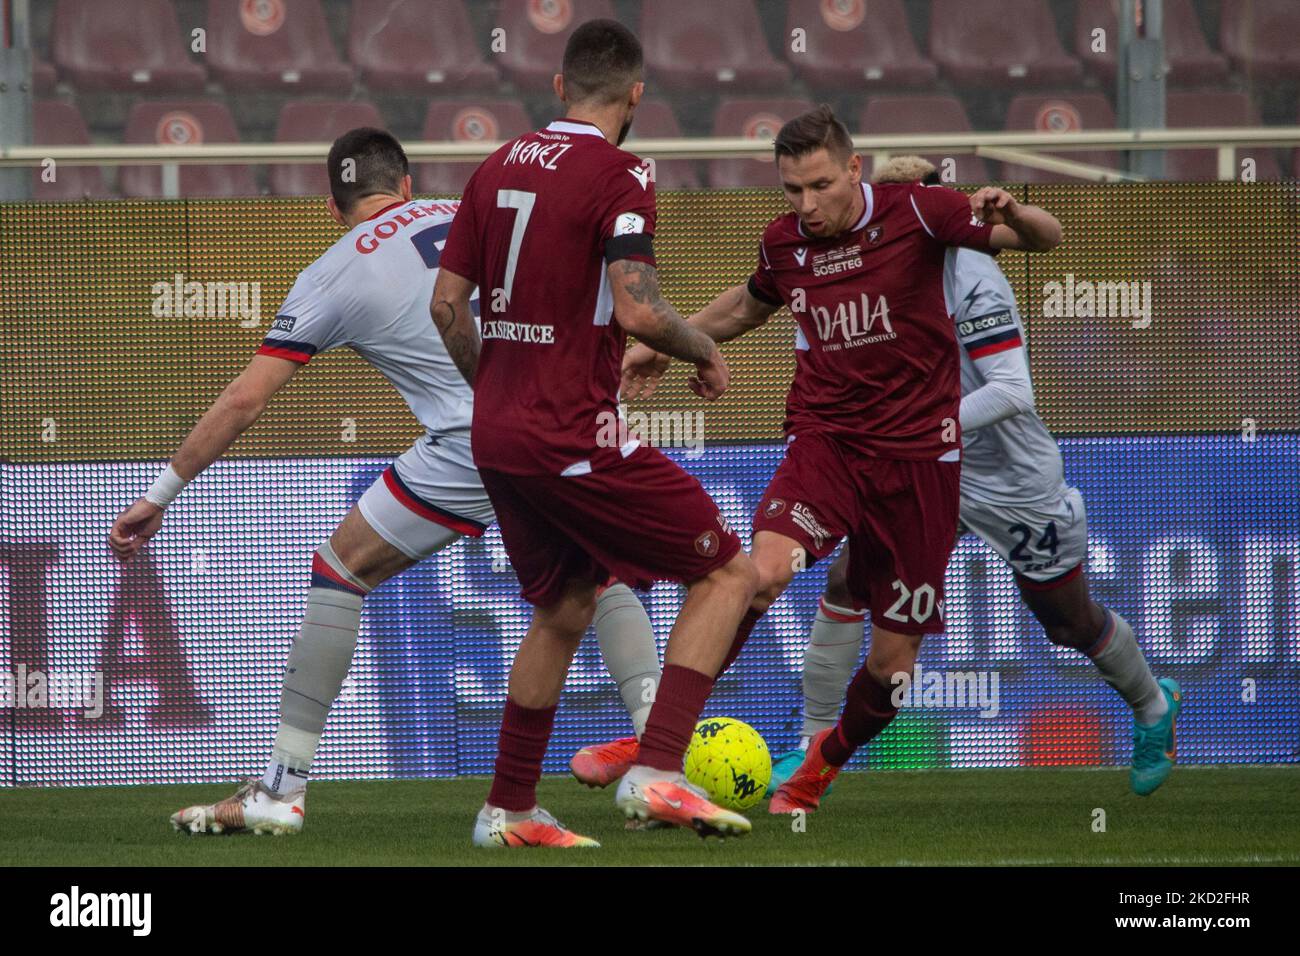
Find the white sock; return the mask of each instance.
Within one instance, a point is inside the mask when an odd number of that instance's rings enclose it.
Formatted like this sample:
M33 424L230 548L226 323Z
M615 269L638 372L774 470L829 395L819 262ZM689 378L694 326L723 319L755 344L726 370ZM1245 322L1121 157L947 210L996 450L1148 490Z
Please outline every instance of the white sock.
M291 769L287 764L273 758L267 768L262 779L263 786L268 790L278 795L287 794L306 787L308 776L307 771Z
M280 720L263 784L275 793L287 792L305 785L331 706L338 695L351 664L357 642L363 599L371 588L348 570L327 541L313 554L312 585L308 593L304 619L287 659L281 693Z
M800 750L806 752L810 744L811 738L810 736L802 736L799 743L798 748Z
M865 633L865 612L831 605L823 597L813 623L803 665L804 718L801 734L806 739L837 724L843 705L846 687L856 671Z
M1136 722L1143 725L1153 724L1165 715L1168 709L1168 703L1162 690L1156 681L1137 643L1131 626L1119 614L1104 608L1108 620L1098 642L1102 649L1088 655L1096 666L1104 679L1132 707Z
M627 585L616 583L603 590L598 599L593 621L602 656L628 711L637 737L643 734L656 695L661 673L658 653L651 624L643 605Z

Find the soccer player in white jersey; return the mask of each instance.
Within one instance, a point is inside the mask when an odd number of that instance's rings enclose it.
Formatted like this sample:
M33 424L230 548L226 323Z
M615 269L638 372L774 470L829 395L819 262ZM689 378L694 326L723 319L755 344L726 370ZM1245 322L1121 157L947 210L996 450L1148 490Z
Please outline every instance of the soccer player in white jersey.
M359 127L336 139L327 161L331 190L327 210L346 233L299 275L258 352L199 421L153 486L115 520L108 540L120 560L127 561L160 529L167 505L257 420L275 393L315 355L347 345L376 367L397 389L426 431L363 494L328 540L314 551L305 619L286 662L279 723L265 775L247 781L234 796L213 805L186 807L172 816L174 826L196 832L295 833L304 825L306 782L328 714L350 666L357 641L363 597L379 584L466 535L480 536L495 516L470 454L472 393L447 353L428 311L440 257L458 202L413 200L407 157L399 142L386 131ZM653 636L644 610L623 584L602 593L597 629L603 645L630 633L653 648ZM482 836L488 846L591 845L538 808L527 820L506 822ZM629 711L645 707L629 698ZM635 713L640 728L646 715Z
M1059 447L1036 412L1027 359L1024 330L1009 283L994 259L976 251L952 248L945 255L944 294L961 349L961 426L963 441L959 531L977 534L1011 567L1023 599L1054 644L1076 649L1091 659L1103 678L1134 711L1131 789L1140 796L1152 793L1169 775L1175 756L1174 724L1182 701L1179 685L1172 679L1155 680L1127 621L1090 598L1083 564L1087 556L1086 514L1081 493L1065 484ZM800 775L817 774L821 768L804 766L810 742L819 735L834 732L845 688L856 667L864 635L864 612L856 608L845 585L847 547L831 568L807 648L803 671L804 719L800 748L776 759L771 787L773 813L817 807L801 792ZM918 156L893 158L873 175L874 182L939 182L933 166Z

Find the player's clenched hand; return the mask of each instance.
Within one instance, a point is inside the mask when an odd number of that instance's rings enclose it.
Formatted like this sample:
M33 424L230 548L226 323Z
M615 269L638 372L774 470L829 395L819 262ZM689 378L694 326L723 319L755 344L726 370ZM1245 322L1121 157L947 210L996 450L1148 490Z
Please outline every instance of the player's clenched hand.
M109 543L118 559L124 562L129 561L160 528L163 521L164 509L141 497L120 514L114 522L109 536Z
M971 213L989 225L1009 225L1018 218L1020 210L1019 204L1015 198L1005 190L994 187L982 187L970 196Z
M626 350L622 365L622 377L620 391L620 400L629 400L648 397L654 393L661 378L671 361L671 357L665 354L659 353L646 345L638 343Z
M728 387L730 375L729 370L720 352L715 346L709 359L697 365L697 373L688 379L688 385L698 395L708 400L713 400L721 396Z

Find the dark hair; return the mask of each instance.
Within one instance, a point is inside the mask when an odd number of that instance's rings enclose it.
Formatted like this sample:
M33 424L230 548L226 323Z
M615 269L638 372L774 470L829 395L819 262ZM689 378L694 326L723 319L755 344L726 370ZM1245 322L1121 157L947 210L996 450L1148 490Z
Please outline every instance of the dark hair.
M922 184L929 186L938 185L942 185L942 179L938 169L933 169L921 179Z
M568 101L577 102L595 99L602 103L613 102L625 96L631 86L641 79L643 59L641 44L633 33L621 23L607 19L593 19L585 22L575 29L567 41L563 57L562 70Z
M824 103L815 108L798 116L784 124L775 139L774 148L776 157L785 155L795 159L821 148L826 148L832 157L845 162L853 151L851 138L844 124L836 118L831 107Z
M341 211L348 212L362 199L368 196L387 193L399 194L403 178L409 173L409 163L403 148L396 138L386 131L368 127L351 129L335 140L328 155L327 164L331 194ZM352 165L345 171L345 162L352 160Z

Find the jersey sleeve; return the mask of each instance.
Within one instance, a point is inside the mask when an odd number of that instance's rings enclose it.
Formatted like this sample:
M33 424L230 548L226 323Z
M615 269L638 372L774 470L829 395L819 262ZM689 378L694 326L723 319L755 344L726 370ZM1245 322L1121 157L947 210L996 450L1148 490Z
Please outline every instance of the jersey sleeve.
M322 292L315 282L304 272L299 275L284 302L278 311L267 336L256 354L273 356L305 364L314 356L346 343L339 314L333 304Z
M769 305L778 307L784 304L766 253L766 246L764 241L760 239L758 262L756 270L750 277L747 284L748 292L754 298Z
M960 246L991 254L998 252L990 246L992 227L972 214L969 198L964 194L946 187L916 184L912 188L909 197L913 208L924 229L932 238L946 246Z
M477 170L466 185L439 258L439 268L445 268L477 285L481 285L479 262L481 245L477 211L475 183L477 176Z
M655 265L653 239L656 223L656 208L655 189L650 167L644 163L637 165L627 162L611 168L609 175L611 184L608 195L603 199L599 213L601 246L605 262L610 263L624 259Z
M958 270L957 301L953 312L959 342L974 361L991 355L1023 347L1024 341L1013 293L1004 275L991 260L984 259L988 267L979 269L967 268ZM968 263L968 259L958 259L958 263Z

